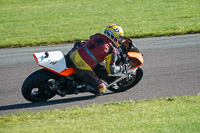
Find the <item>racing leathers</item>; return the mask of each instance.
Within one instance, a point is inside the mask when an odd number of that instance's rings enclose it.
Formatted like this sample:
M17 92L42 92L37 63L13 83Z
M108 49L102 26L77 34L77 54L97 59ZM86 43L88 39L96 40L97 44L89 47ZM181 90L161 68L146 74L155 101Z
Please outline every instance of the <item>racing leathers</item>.
M70 55L70 57L72 64L73 65L78 76L83 80L94 88L99 92L102 93L104 92L106 88L104 84L92 70L94 68L100 63L105 60L106 62L106 69L109 74L113 74L117 73L121 71L121 67L120 66L116 66L115 63L117 61L118 57L117 51L110 40L104 35L103 35L99 33L93 35L87 42L77 49L73 51Z

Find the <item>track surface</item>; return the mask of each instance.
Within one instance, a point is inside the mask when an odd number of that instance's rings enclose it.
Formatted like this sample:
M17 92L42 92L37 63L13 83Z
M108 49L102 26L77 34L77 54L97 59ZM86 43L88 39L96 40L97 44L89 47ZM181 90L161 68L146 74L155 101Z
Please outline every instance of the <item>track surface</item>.
M0 49L0 115L19 112L27 110L30 111L37 111L47 109L52 109L68 107L73 106L84 106L95 103L98 104L111 101L138 100L163 97L167 97L191 95L197 95L200 91L200 34L195 34L191 35L187 35L168 37L137 39L133 40L144 55L145 62L143 66L144 72L144 76L140 83L137 86L130 90L122 93L114 93L107 91L107 93L103 96L95 98L92 94L88 93L81 94L77 95L70 95L62 98L58 96L46 102L40 103L31 103L27 101L22 97L21 92L21 86L24 80L29 74L38 69L41 69L36 64L31 54L35 52L45 51L49 51L62 50L65 54L72 46L71 44L67 45L65 44L57 46L37 47L20 48L4 49Z

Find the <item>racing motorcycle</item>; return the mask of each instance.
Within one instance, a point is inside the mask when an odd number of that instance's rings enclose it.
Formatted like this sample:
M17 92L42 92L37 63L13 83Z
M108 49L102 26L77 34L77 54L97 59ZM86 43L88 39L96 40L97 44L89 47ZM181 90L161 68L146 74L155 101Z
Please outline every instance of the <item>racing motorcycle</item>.
M87 83L83 82L77 75L73 67L67 67L66 55L59 51L49 51L51 52L46 52L34 53L33 56L38 65L43 68L34 72L27 77L24 82L21 89L22 94L25 99L31 102L41 102L46 101L55 96L55 95L59 95L63 97L67 95L88 92L85 88L86 88ZM115 93L124 91L128 90L132 88L139 83L143 76L143 70L141 67L144 61L143 59L143 55L137 48L133 41L129 40L130 49L121 56L116 63L118 65L129 64L126 67L125 71L118 73L113 75L107 74L105 67L105 61L96 66L93 70L97 75L106 85L107 89Z

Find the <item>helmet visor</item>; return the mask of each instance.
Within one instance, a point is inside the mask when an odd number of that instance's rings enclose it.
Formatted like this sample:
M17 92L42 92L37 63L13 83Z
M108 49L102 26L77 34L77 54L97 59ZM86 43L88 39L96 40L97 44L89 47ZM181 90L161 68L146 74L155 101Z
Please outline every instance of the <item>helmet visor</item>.
M118 41L119 45L123 45L122 44L124 37L120 35L118 37Z

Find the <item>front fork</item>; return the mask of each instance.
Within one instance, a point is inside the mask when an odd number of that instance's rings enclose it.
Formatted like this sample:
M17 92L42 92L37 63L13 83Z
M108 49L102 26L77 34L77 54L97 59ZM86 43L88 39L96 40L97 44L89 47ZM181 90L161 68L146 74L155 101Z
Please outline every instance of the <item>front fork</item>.
M136 69L130 70L129 69L126 73L122 73L122 72L117 74L111 75L112 74L107 75L112 77L113 75L115 77L120 76L120 78L119 78L113 82L108 85L107 86L108 89L109 87L116 84L120 81L124 79L130 80L131 79L131 75L134 74L136 74L137 67Z

